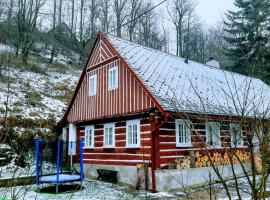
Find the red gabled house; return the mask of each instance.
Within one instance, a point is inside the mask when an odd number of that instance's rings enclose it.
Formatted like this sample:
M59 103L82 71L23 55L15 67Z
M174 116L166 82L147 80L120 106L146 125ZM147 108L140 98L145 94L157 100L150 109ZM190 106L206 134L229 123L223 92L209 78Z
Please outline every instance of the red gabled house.
M225 71L219 68L190 61L118 38L111 36L106 36L101 32L99 32L80 78L72 99L63 118L58 124L68 136L69 140L77 141L81 138L85 139L84 150L84 161L86 172L93 176L97 176L96 169L110 169L118 172L118 180L135 186L139 178L139 167L144 166L149 168L148 172L152 190L155 191L163 187L156 186L162 182L159 177L155 174L158 170L167 169L173 161L202 152L205 147L211 152L223 152L232 143L240 150L247 151L245 135L245 131L237 129L237 109L232 105L236 104L227 98L228 93L223 91L231 91L240 92L245 80L251 81L254 88L262 87L269 91L268 87L260 80ZM186 168L204 166L195 165L191 160ZM234 133L233 137L227 133ZM204 119L207 114L207 121Z

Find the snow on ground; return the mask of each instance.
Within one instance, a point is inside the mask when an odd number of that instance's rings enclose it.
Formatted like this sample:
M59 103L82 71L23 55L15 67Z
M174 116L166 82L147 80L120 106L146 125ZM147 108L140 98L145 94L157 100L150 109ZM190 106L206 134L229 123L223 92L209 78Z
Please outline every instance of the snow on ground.
M79 70L74 70L71 66L67 66L66 73L62 73L58 72L53 69L47 68L46 74L36 73L32 72L15 68L10 68L10 70L4 72L4 75L11 77L12 81L10 85L10 109L14 115L20 115L20 116L34 119L39 118L47 118L51 115L55 116L58 121L63 114L64 111L67 107L67 103L58 97L64 96L66 92L66 88L72 91L75 88L80 72ZM4 110L7 96L7 83L3 82L0 82L0 109ZM41 100L37 100L36 105L31 105L28 100L26 95L30 92L35 93L41 96ZM0 117L4 114L4 112L0 112Z
M12 161L7 165L0 167L0 180L9 178L18 177L35 176L35 161L29 162L25 168L20 167L16 165L15 164L14 159L12 159ZM56 170L55 165L52 164L47 162L43 162L43 166L42 167L43 171L47 173L48 174L52 173L56 173Z
M26 199L33 199L42 200L49 199L53 200L68 199L93 200L127 200L132 199L136 200L149 199L162 200L167 199L171 200L174 199L178 199L182 200L187 199L186 193L182 192L162 192L154 193L136 190L124 185L119 185L96 180L86 178L83 185L86 188L73 193L49 194L45 193L37 193L36 191L37 187L35 185L27 186L23 186L8 188L0 188L0 198L5 197L11 200L11 193L20 193L21 198L20 196L19 200ZM207 192L209 189L209 186L205 186L206 188L195 189L191 189L191 191L187 191L189 194L189 198L198 199L209 199L209 191ZM242 199L247 200L252 199L248 190L249 186L245 178L238 179L241 190ZM218 195L215 199L223 200L227 200L227 198L223 187L218 184L214 184L213 188L218 189ZM233 200L238 199L237 196L233 181L228 183L230 186L230 191ZM199 192L203 192L203 195L199 196L193 193L197 193ZM26 193L23 199L22 194ZM43 187L48 185L43 184ZM261 177L257 177L258 179Z
M146 199L145 193L142 191L138 191L130 188L126 186L121 186L114 184L104 182L91 179L86 179L83 184L86 187L83 190L72 193L52 194L38 193L34 190L36 190L36 186L31 186L29 191L25 195L25 199L32 199L43 200L48 199L52 200L69 199L73 200L77 199L84 200L128 200L132 199L135 200L139 200ZM151 199L175 199L175 196L171 195L167 193L156 193L158 194L147 193L147 197ZM10 198L13 190L19 191L22 187L13 188L6 189L0 188L0 195ZM21 193L23 194L25 190L22 188ZM24 199L22 197L18 199Z
M14 50L15 49L9 46L4 44L0 44L0 53L9 52L13 52Z

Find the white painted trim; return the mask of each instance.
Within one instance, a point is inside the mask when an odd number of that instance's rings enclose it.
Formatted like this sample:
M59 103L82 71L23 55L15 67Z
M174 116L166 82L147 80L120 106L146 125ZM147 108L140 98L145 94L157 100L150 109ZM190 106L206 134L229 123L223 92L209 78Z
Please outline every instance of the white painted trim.
M88 88L88 92L89 96L95 96L96 95L97 83L97 75L96 74L94 75L89 76L89 80L88 83L89 83ZM91 85L90 86L91 82L91 79L94 79L94 87L93 91L90 91Z
M143 131L145 132L141 132L141 134L151 134L151 131Z
M140 120L138 119L134 119L136 120L130 120L126 121L126 147L129 148L140 148L141 143L140 140L141 137L140 136L141 132L140 134ZM129 144L128 141L128 129L129 125L133 125L132 126L136 125L137 127L137 144Z
M93 149L94 147L94 134L95 130L93 125L89 125L91 126L85 126L85 133L84 140L85 148L88 149ZM88 141L86 141L87 137L87 133L90 133L86 131L90 131L92 132L91 137L91 144L88 144Z
M190 120L182 119L176 119L175 122L175 127L176 143L176 147L183 147L192 146L191 141L191 137L190 122L191 124ZM180 123L184 125L184 126L188 126L189 142L185 143L180 143L179 138L179 125Z
M108 79L108 89L109 91L114 90L118 88L118 66L116 66L111 68L110 68L108 72L108 77L107 75ZM110 72L115 70L115 85L113 86L110 85Z
M122 153L105 153L98 152L94 153L84 153L84 155L121 155L136 156L151 156L151 154L136 154Z
M142 128L144 126L151 126L151 124L141 124Z
M205 122L205 131L206 143L208 147L218 148L221 147L221 144L220 131L221 133L220 128L220 123L218 122L212 121L214 122ZM210 135L208 133L209 129L208 127L213 125L217 125L218 127L218 128L217 136L215 132L214 134L214 140L217 140L215 139L219 140L217 141L218 143L217 145L213 144L215 145L211 145L207 144L209 143L209 138L206 136ZM214 141L214 142L215 144L216 142Z
M177 129L173 129L163 128L158 129L161 131L175 131Z
M94 161L105 162L109 162L107 161L112 162L126 162L129 163L127 162L135 163L139 163L137 162L142 163L147 163L152 161L148 160L114 160L100 159L82 159L85 161Z
M107 123L105 124L104 125L104 129L103 136L104 134L103 141L103 148L115 148L115 123ZM113 131L112 136L112 144L110 145L105 145L106 143L105 144L106 137L106 133L105 135L106 128L112 128Z
M183 155L177 155L173 156L161 156L161 158L181 158L185 156Z

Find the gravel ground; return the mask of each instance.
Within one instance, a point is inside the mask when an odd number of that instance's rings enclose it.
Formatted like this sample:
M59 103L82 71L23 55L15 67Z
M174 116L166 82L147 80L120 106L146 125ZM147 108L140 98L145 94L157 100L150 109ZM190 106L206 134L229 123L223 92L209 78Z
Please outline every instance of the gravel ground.
M122 186L104 182L90 179L86 179L84 182L85 189L78 191L74 193L49 194L43 193L37 193L35 185L31 186L19 187L15 187L6 189L2 188L0 190L0 199L4 196L7 200L12 199L12 194L18 194L16 199L23 200L23 199L28 200L36 199L37 200L43 200L47 199L54 200L63 200L61 199L67 200L71 199L73 200L77 199L84 200L128 200L132 199L136 200L151 199L176 199L175 196L168 193L157 193L155 194L151 193L147 193L147 198L145 193L142 191L133 190L126 186ZM25 191L29 188L29 189L26 193Z

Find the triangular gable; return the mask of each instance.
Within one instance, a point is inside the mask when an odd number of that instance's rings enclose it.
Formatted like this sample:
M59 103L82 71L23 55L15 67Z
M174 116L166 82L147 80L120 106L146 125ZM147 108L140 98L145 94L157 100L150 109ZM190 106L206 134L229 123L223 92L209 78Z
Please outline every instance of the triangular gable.
M114 48L103 34L99 32L89 57L75 90L73 97L63 118L58 124L61 126L68 122L85 121L95 119L102 117L111 117L117 115L121 115L128 114L145 110L156 107L161 111L164 111L157 101L145 86L131 70L118 52ZM92 98L88 96L88 77L93 73L102 74L103 69L105 73L98 78L100 84L96 91L106 89L106 82L103 83L102 80L106 80L107 71L111 66L119 65L119 77L122 76L126 78L119 80L120 84L124 84L125 86L119 88L120 93L112 93L106 97L104 90L102 95L97 95L96 97ZM114 108L115 105L110 105L110 102L100 100L104 97L108 98L119 104ZM106 112L104 106L110 107L110 113ZM128 100L130 103L124 106L120 105ZM91 109L92 114L89 114L89 109ZM102 106L98 105L103 102ZM124 89L126 92L122 93Z
M112 49L107 46L102 38L100 38L98 42L94 47L94 49L89 63L88 68L91 67L96 66L96 65L112 58L116 55L115 54Z

